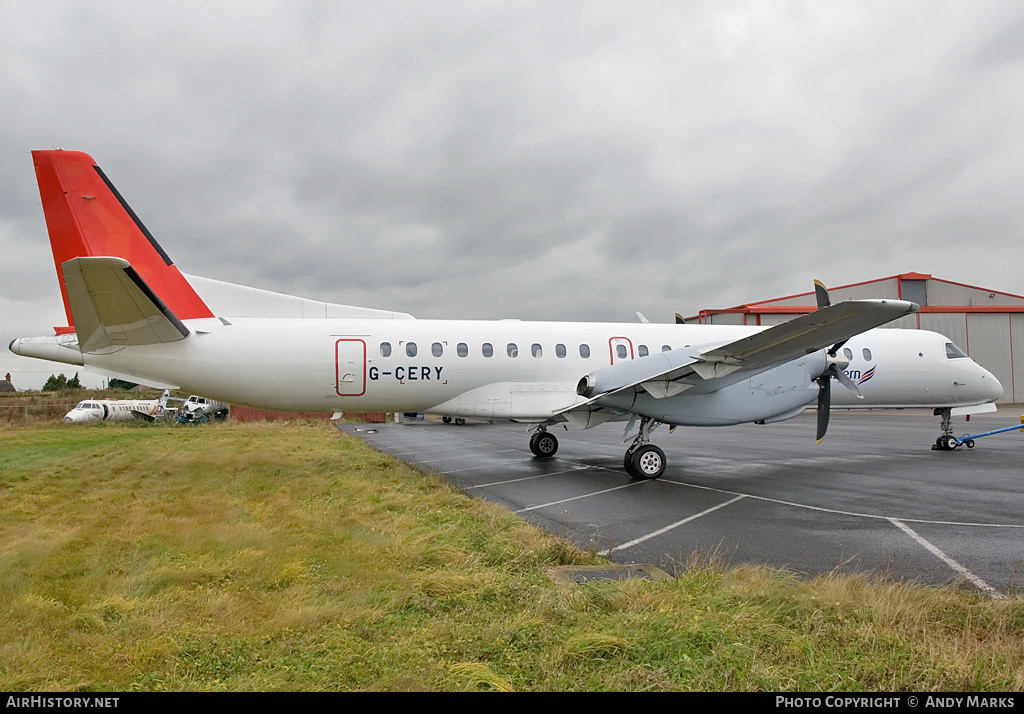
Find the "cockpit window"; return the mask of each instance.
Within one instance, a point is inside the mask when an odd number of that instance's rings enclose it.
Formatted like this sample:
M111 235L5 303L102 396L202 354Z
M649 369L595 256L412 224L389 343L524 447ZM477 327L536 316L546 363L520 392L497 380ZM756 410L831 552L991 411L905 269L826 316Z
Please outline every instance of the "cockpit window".
M945 345L947 359L967 358L967 355L962 352L953 342L947 342Z

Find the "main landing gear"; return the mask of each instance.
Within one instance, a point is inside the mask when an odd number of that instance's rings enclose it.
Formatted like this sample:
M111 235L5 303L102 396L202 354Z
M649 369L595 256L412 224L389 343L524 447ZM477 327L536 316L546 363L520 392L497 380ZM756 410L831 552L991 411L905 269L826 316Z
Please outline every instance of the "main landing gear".
M667 460L664 451L654 444L649 443L650 433L660 424L649 417L642 417L638 435L624 455L623 467L633 479L656 479L664 474L667 464Z
M533 454L540 458L548 458L554 456L558 449L559 444L557 438L552 434L547 431L545 426L541 425L530 438L530 448Z
M623 466L627 473L634 479L656 479L663 475L666 469L667 461L664 451L654 444L649 443L651 433L660 423L649 417L642 417L639 433L624 455ZM547 430L545 425L540 425L530 438L530 448L532 453L539 458L550 458L558 451L558 439Z

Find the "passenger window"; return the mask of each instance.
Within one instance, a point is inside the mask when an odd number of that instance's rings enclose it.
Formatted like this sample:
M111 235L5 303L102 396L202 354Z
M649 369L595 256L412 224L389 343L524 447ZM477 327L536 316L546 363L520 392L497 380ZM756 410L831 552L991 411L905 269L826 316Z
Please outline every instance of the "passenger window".
M672 350L670 349L672 349L670 345L662 345L662 349L661 347L662 352L667 352Z
M638 345L638 357L645 357L649 355L649 351L647 345Z
M566 348L564 344L558 343L560 344L556 344L555 349L556 356L559 358L565 358L567 353Z
M945 345L947 359L967 358L967 355L960 350L953 342L947 342Z
M443 348L442 344L438 342L433 342L431 348L432 356L437 357L441 357L443 354Z
M380 353L382 357L390 357L392 350L391 344L388 342L381 342L380 345Z
M618 359L625 359L628 353L625 345L619 343L616 347L616 354Z
M406 342L406 353L408 357L415 357L417 354L417 346L415 342Z
M507 348L507 353L508 357L513 358L518 357L518 346L514 343L508 343Z
M534 343L531 348L532 356L539 359L542 355L543 350L540 344Z
M853 358L853 353L851 349L849 348L843 348L843 351L842 349L844 355L847 360L852 360Z
M457 348L457 353L460 358L464 358L468 356L468 345L465 343L458 343Z
M580 356L583 358L590 358L590 350L589 345L585 344L580 344L579 349Z
M489 343L484 343L482 346L482 353L484 357L489 358L493 356L493 346Z
M863 356L866 361L871 361L872 357L872 355L871 351L867 348L863 348L862 352Z

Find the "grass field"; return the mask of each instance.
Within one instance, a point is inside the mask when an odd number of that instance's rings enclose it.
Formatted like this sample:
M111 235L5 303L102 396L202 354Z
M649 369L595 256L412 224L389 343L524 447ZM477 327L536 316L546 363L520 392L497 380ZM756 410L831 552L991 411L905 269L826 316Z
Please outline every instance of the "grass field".
M676 579L566 584L547 577L552 565L601 563L601 559L535 529L496 506L467 498L437 478L422 475L324 423L173 425L3 426L0 437L0 691L89 690L955 690L1020 691L1024 686L1024 601L987 599L972 593L842 577L803 581L782 572L750 567L726 571L701 558Z

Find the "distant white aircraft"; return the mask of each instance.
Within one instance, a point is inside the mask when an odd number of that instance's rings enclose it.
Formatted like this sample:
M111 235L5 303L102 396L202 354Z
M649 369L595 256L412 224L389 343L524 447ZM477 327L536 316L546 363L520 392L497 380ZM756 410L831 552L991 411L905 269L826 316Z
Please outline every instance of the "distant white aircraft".
M204 422L211 419L221 420L226 419L229 414L229 406L222 402L195 395L192 395L185 400L179 411L178 422Z
M829 306L825 287L818 285L819 310L771 328L701 325L494 321L415 320L408 314L318 302L182 274L89 155L59 150L32 152L69 326L55 328L57 335L13 340L9 348L17 354L79 365L109 376L193 391L221 401L274 410L304 412L383 411L432 413L457 418L503 419L534 424L530 447L539 458L555 455L559 441L547 428L560 422L586 429L609 420L627 420L626 435L639 426L624 456L624 469L635 478L657 478L665 471L665 453L649 440L657 425L716 426L748 422L769 423L793 418L817 400L819 441L827 429L833 379L843 384L862 406L929 406L944 415L940 445L953 438L949 417L955 409L988 411L1003 389L994 376L960 352L944 336L924 331L870 329L919 309L914 303L892 300L851 301Z
M160 399L148 400L87 399L80 402L64 416L64 423L71 424L93 423L103 421L129 421L136 418L141 418L151 421L163 418L166 414L169 391L165 391Z

